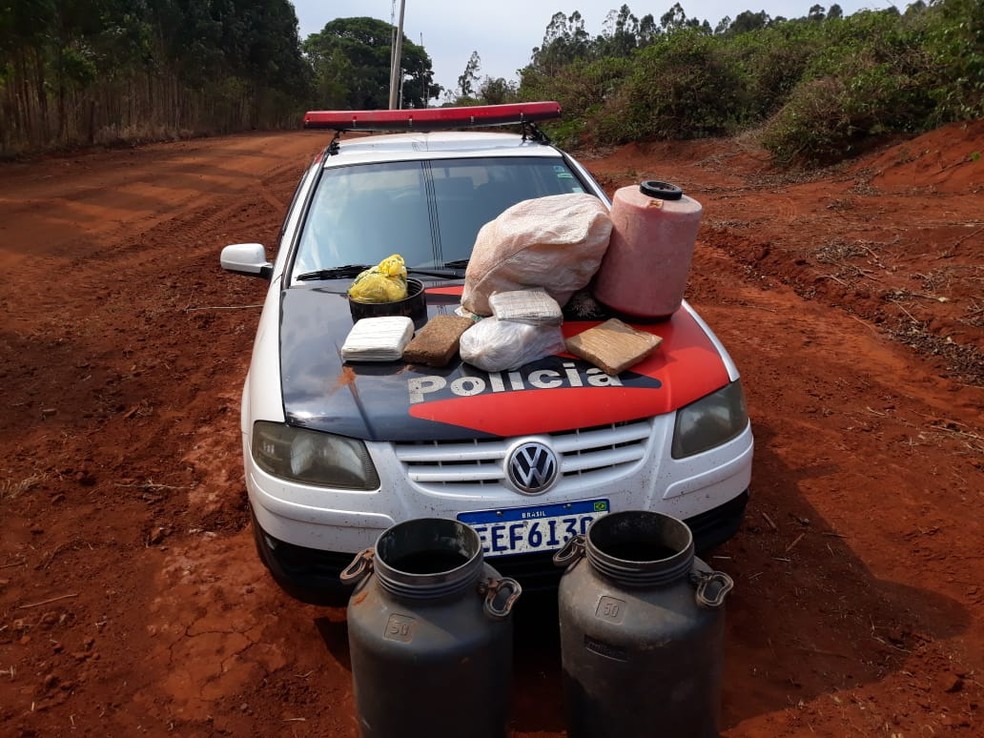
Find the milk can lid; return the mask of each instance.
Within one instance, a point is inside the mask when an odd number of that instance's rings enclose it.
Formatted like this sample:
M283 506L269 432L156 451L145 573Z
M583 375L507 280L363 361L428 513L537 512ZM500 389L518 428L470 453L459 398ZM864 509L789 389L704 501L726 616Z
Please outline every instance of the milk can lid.
M683 192L681 188L671 183L653 180L642 181L639 187L640 192L650 197L666 200L680 200L683 196Z

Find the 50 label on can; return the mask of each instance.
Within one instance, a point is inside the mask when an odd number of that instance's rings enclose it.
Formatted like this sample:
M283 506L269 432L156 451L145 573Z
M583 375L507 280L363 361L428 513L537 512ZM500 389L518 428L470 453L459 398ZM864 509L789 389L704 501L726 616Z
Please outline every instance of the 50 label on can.
M408 643L413 640L415 619L412 616L394 613L389 616L384 634L384 638Z

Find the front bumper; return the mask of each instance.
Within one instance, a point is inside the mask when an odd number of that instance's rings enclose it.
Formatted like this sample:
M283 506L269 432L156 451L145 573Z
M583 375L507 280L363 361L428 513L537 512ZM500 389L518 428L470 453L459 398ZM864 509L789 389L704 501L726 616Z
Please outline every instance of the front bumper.
M641 433L629 461L591 474L575 474L538 497L522 496L496 482L474 485L432 483L434 464L421 469L412 460L429 452L415 447L402 454L389 443L368 444L383 485L377 490L339 490L297 485L270 476L255 466L245 437L246 478L259 555L283 589L300 600L322 604L343 603L349 593L338 580L338 574L360 550L373 546L381 533L403 520L426 517L454 518L463 513L478 510L498 510L529 505L575 502L603 497L611 502L611 511L654 510L689 523L699 550L711 548L734 534L740 524L748 497L754 444L750 425L736 438L709 451L680 460L671 459L669 446L673 431L672 415L647 421L649 430ZM559 576L551 562L552 551L489 557L488 563L505 575L514 575L527 589L555 585ZM623 444L613 452L625 456Z
M263 530L254 514L252 521L254 536L259 556L279 586L294 598L310 604L326 606L343 606L347 600L352 588L340 583L339 574L354 558L355 554L320 550L280 541ZM685 520L693 533L697 552L705 552L732 537L740 527L749 497L747 489L733 499L716 508ZM540 553L490 558L486 561L502 575L516 578L523 586L525 591L547 590L556 587L563 572L552 563L553 552Z

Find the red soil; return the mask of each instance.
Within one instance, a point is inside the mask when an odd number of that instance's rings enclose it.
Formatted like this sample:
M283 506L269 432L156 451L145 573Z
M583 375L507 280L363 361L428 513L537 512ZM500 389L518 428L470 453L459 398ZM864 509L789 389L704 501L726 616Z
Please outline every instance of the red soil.
M0 430L0 736L240 735L355 736L344 610L299 605L277 590L253 552L239 455L238 402L265 283L221 273L217 253L225 243L259 240L271 245L304 162L325 140L320 134L292 133L221 138L2 165L0 185L0 306L7 317L0 335L0 376L6 389ZM737 580L729 605L722 727L728 738L980 735L984 647L984 568L981 521L984 498L984 122L942 129L823 173L799 176L773 172L763 153L745 140L639 145L583 158L608 189L650 178L679 183L706 208L688 295L723 340L742 371L757 441L752 500L741 532L710 561ZM554 623L519 611L514 736L563 736L559 665Z

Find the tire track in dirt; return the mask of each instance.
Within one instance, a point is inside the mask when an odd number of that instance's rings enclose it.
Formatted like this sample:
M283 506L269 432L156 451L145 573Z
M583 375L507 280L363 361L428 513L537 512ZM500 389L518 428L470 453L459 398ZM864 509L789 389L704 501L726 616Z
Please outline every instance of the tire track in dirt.
M55 544L69 530L101 530L101 540L115 540L116 574L130 582L126 600L137 603L152 596L154 563L137 554L151 544L166 552L172 543L188 540L190 550L208 530L238 530L245 521L238 437L238 394L258 311L186 312L188 306L248 304L263 292L261 283L243 279L218 277L218 252L228 236L253 239L264 228L273 234L281 214L275 210L291 195L299 168L289 150L308 150L309 141L280 140L284 157L243 181L240 194L188 199L162 191L169 205L151 219L132 216L124 227L109 225L86 232L55 223L52 232L58 248L13 261L9 271L20 289L4 291L3 304L13 317L0 336L0 369L13 402L0 430L9 450L2 468L4 480L37 480L16 497L21 509L6 515L0 561L32 542L37 554L17 555L24 572L43 571L34 600L43 601L50 592L76 590L72 574L100 578L87 559L100 553L98 545ZM34 703L41 711L56 710L76 693L99 688L102 680L96 659L120 648L147 654L145 637L124 625L132 618L111 586L44 609L38 621L25 619L16 636L28 645L45 628L66 647L53 658L17 663L26 682L12 702L0 698L0 705ZM118 728L109 733L130 734L146 723L132 697L149 685L144 675L130 674L122 695L116 680L115 697L91 705L102 717L92 722L105 724L107 713ZM72 519L40 526L31 522L49 502L74 509ZM230 361L215 363L213 348L228 345ZM161 175L149 162L134 169L142 177ZM206 644L210 634L195 631L191 642ZM74 710L79 729L85 730L84 708ZM34 672L45 678L36 690L29 682ZM59 274L57 289L51 289L51 273ZM39 423L42 408L53 411Z

